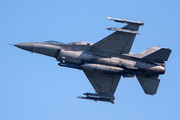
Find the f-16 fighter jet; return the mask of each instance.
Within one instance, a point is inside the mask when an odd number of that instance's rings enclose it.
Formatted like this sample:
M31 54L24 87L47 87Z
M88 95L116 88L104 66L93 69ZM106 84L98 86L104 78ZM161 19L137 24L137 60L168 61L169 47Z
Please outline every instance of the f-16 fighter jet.
M107 17L108 20L114 20L115 22L126 23L127 25L121 28L113 28L115 27L105 28L108 30L116 31L115 32L94 44L87 42L74 42L66 44L57 41L35 42L29 42L17 44L13 46L29 51L53 57L59 62L59 66L67 67L82 70L85 74L89 80L91 84L95 90L95 93L84 93L85 97L79 97L77 98L92 100L97 101L101 101L113 103L115 99L114 94L118 84L121 77L126 78L132 78L136 76L145 93L151 95L156 94L160 80L158 77L165 73L165 61L167 61L171 51L170 49L156 46L147 49L139 53L135 54L130 53L131 48L136 35L141 33L138 32L139 26L144 26L144 22L140 22L132 21L124 19L119 19Z

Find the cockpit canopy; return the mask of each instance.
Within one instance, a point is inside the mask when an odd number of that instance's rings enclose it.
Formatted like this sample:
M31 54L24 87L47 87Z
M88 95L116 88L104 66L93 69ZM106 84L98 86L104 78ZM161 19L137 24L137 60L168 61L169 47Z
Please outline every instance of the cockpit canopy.
M45 43L50 43L61 44L65 44L63 43L58 41L50 40L49 41L45 41Z

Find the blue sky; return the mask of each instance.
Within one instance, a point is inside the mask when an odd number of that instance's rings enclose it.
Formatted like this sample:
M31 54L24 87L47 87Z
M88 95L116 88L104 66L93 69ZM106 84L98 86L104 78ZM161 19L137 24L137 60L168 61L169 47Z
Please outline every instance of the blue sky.
M180 103L180 78L179 80L180 55L179 51L180 47L180 39L179 35L180 27L179 0L160 0L156 1L130 0L119 0L107 1L93 0L89 1L77 0L76 1L70 0L33 0L29 1L17 0L0 0L0 38L1 44L0 51L1 55L0 70L1 74L0 79L0 120L51 120L69 120L73 119L82 120L97 120L102 119L121 120L141 120L139 119L153 120L160 119L167 120L171 119L176 120L180 119L179 111ZM166 65L166 71L165 75L159 76L161 80L157 94L153 96L145 95L136 78L130 79L121 79L115 94L116 99L114 104L77 99L76 97L81 95L85 92L95 92L86 77L82 71L61 67L57 66L58 62L53 58L21 50L7 44L13 44L25 42L41 42L49 40L57 40L66 43L77 41L85 41L95 43L113 32L102 29L104 27L121 27L125 24L116 23L105 19L105 17L112 17L137 21L145 21L145 25L138 30L142 35L137 35L132 48L130 52L137 53L152 46L160 46L172 49L172 53Z

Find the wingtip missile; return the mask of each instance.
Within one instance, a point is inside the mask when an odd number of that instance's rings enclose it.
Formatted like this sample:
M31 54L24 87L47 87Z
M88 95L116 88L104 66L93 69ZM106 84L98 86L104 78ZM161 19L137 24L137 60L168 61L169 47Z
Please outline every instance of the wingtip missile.
M100 101L105 102L109 102L113 104L115 103L114 100L114 99L101 98L95 97L79 97L79 96L76 98L89 100L94 100L95 102Z
M135 31L124 29L111 27L109 28L103 28L109 30L110 32L110 30L123 32L126 33L139 34L139 35L142 34L137 31Z
M105 18L109 20L115 20L113 21L118 22L130 24L136 24L142 26L144 26L144 21L139 22L135 21L133 21L125 19L120 19L108 17Z
M86 93L82 94L87 96L85 97L83 97L79 96L76 98L90 100L94 100L96 103L98 101L109 102L113 104L115 103L115 99L114 96L110 96L97 94L91 93Z

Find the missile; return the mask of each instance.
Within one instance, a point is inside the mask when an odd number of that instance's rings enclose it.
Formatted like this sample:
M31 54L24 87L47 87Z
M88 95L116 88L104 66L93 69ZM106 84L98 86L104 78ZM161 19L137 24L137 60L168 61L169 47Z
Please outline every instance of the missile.
M115 100L114 96L110 96L105 94L101 94L89 93L85 93L82 95L86 95L86 97L77 97L77 98L89 100L93 100L97 102L98 101L109 102L113 104L114 104L114 98Z
M118 28L111 27L109 28L103 28L109 30L118 31L126 33L139 34L141 34L137 31L133 31L131 30Z
M109 99L115 99L114 96L110 96L102 94L98 94L90 93L85 93L82 95L87 95L88 97L91 96L104 98Z
M108 17L105 18L109 20L115 20L113 21L118 22L130 24L136 24L142 26L144 25L144 21L139 22L135 21L133 21L125 19L120 19Z
M113 104L114 104L114 99L101 98L93 97L82 97L78 96L77 98L89 100L93 100L97 102L98 101L109 102Z

